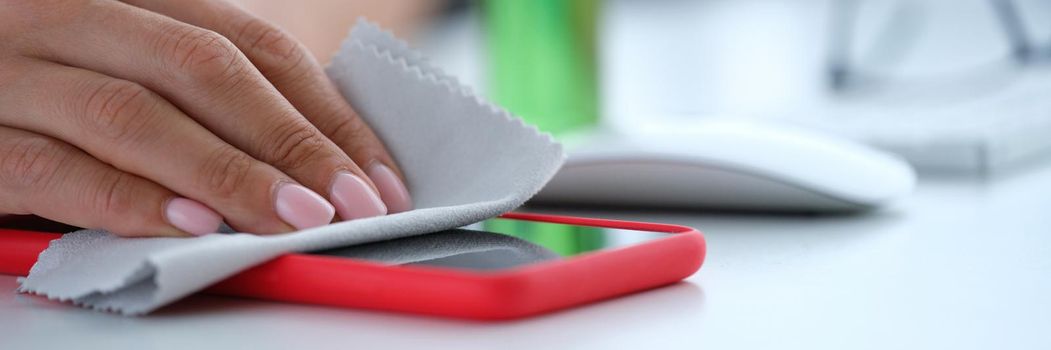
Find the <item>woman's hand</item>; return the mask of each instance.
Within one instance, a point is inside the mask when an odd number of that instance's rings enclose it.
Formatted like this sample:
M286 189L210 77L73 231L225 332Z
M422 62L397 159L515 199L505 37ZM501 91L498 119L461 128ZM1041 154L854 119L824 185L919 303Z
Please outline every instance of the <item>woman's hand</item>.
M0 11L0 213L33 214L80 227L104 228L124 236L176 236L214 232L222 219L239 232L278 233L330 223L335 213L345 220L410 210L412 203L396 164L375 135L344 100L313 57L298 42L268 23L220 0L38 1L3 1Z

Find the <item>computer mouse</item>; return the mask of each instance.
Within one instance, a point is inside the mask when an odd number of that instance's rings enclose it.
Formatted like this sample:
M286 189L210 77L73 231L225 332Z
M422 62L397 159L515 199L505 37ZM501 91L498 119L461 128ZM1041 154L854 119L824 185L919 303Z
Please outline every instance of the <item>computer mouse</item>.
M718 119L687 123L644 124L629 130L598 129L566 138L569 157L562 168L538 195L531 199L533 203L612 205L616 206L701 208L733 210L813 212L861 211L880 207L908 195L916 184L916 173L910 165L894 155L848 140L795 127L758 121Z

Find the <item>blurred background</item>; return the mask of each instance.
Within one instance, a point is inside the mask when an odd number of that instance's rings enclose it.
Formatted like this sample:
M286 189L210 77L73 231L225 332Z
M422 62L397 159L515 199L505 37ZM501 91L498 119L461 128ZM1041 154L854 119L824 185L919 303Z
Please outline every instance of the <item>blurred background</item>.
M515 113L559 136L597 124L627 130L653 125L674 127L709 118L737 118L795 125L857 140L902 156L923 174L990 175L1042 162L1051 149L1051 64L1051 2L1039 0L726 0L427 1L304 1L291 5L280 1L243 0L244 6L281 25L305 42L321 61L327 61L357 15L366 16L406 38L452 74Z

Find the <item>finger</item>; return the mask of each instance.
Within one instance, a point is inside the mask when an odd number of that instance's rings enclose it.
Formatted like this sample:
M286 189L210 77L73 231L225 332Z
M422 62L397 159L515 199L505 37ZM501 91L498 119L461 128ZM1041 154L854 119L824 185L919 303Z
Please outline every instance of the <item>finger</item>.
M93 158L73 146L52 138L16 129L0 127L0 212L30 214L81 227L105 229L121 236L178 236L199 235L216 232L222 220L219 215L203 204L178 196L165 188L140 177L120 171Z
M283 232L327 224L333 217L333 208L324 199L305 188L292 182L285 174L225 143L154 93L134 83L105 76L98 73L48 62L24 60L7 66L7 70L21 73L7 80L8 87L0 92L0 104L5 108L0 114L0 124L31 131L68 141L98 159L122 170L148 179L218 210L232 227L244 232L267 233Z
M100 1L89 3L58 32L40 40L45 49L36 56L136 82L158 93L217 136L256 159L271 165L314 191L327 195L332 202L340 205L340 216L348 218L386 214L386 208L375 194L371 182L348 156L299 113L262 75L228 39L214 32L186 24L158 14L118 2ZM86 40L84 33L91 33L90 38L122 38L118 41L105 39Z
M406 211L412 209L412 202L403 180L401 172L381 141L350 106L327 77L317 60L296 40L279 28L227 2L216 0L195 0L176 2L157 0L125 0L130 4L170 16L183 22L214 30L231 40L296 109L363 168L377 187L390 213Z

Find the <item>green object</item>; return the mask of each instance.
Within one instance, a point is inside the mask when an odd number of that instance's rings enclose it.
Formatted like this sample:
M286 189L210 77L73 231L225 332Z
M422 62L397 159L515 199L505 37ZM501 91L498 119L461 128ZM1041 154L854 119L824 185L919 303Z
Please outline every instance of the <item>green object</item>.
M596 30L599 0L487 0L482 3L488 51L488 65L490 97L497 103L542 130L557 136L598 123L598 91L596 55ZM496 232L505 232L540 244L564 256L601 247L604 242L598 228L580 227L496 219L485 222L485 229Z
M497 103L544 131L559 135L578 128L596 124L598 119L596 47L596 23L599 0L490 0L483 3L484 20L488 45L489 85L491 96Z
M604 247L606 242L602 232L602 228L536 222L517 220L493 219L484 222L484 226L487 231L504 233L527 240L545 247L562 256L571 256L583 252L592 251Z

